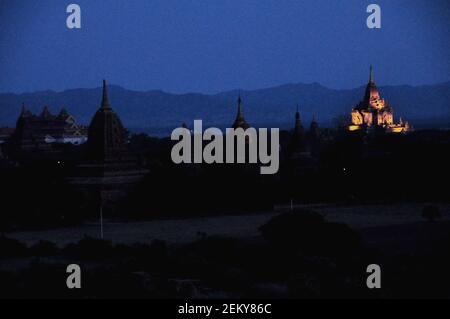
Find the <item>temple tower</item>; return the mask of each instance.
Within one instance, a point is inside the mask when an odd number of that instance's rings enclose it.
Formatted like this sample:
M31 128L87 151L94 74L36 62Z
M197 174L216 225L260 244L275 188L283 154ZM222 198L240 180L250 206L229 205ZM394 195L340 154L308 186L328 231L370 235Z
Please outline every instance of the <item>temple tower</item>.
M83 193L86 201L98 209L101 207L106 212L114 212L117 202L126 197L129 193L148 171L141 167L139 160L135 155L130 152L127 146L127 131L124 127L119 117L113 110L109 102L107 91L106 81L103 79L102 96L101 105L94 115L90 124L88 132L87 152L84 160L77 166L73 175L69 178L69 182Z
M303 176L310 174L315 171L316 167L315 159L311 155L310 146L308 142L308 137L302 124L301 120L300 113L297 105L297 109L295 115L295 123L290 143L288 144L287 153L289 178Z
M250 126L246 121L243 114L242 107L241 102L242 104L241 96L239 95L237 102L237 113L236 118L233 124L232 123L232 128L236 129L237 128L242 128L245 130L249 128Z
M304 127L303 126L301 120L299 110L297 105L297 109L295 115L295 124L290 147L290 151L293 153L302 153L307 151L307 144Z
M373 68L371 64L370 69L369 80L366 86L363 100L358 103L352 110L352 123L348 126L349 131L360 131L358 130L368 131L401 133L410 131L409 126L399 123L394 123L394 119L393 110L385 100L381 98L379 91L375 83L373 73Z
M117 158L121 156L126 150L127 131L125 130L119 117L113 110L109 102L107 91L106 81L103 79L102 98L100 107L96 112L90 124L88 132L88 158L94 160L101 160Z

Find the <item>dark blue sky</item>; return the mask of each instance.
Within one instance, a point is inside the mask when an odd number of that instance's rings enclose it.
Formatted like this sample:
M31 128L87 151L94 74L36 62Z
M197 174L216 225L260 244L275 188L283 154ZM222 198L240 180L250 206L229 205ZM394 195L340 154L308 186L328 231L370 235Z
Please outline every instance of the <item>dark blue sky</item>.
M0 0L0 92L23 92L49 89L58 91L71 88L100 86L102 77L111 83L138 90L160 89L177 93L194 91L212 93L235 88L251 89L267 87L292 82L317 82L333 88L353 88L367 83L369 64L374 63L376 81L381 85L410 84L430 84L450 80L450 6L447 0L297 0L293 1L281 0L110 0L106 1L96 0ZM82 30L70 30L66 28L66 5L77 2L82 8ZM378 3L382 9L382 30L369 30L366 26L366 6L371 3Z

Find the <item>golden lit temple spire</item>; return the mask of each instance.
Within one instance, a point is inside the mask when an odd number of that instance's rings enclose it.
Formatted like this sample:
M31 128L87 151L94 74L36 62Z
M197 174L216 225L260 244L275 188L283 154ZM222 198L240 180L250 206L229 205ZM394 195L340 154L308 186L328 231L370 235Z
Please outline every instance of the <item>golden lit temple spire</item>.
M390 133L404 133L411 130L410 126L401 119L399 123L394 123L393 110L381 96L374 81L373 72L373 66L370 64L370 71L369 82L366 87L364 98L352 110L352 121L348 128L349 131L354 131L371 129L371 127L376 128L378 132L382 131Z

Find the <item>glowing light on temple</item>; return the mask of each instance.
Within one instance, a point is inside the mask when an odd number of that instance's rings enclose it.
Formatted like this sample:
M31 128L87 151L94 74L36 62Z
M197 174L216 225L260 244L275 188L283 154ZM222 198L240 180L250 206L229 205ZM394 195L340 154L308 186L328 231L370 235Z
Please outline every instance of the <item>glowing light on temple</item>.
M410 131L410 126L408 122L404 122L400 119L399 123L394 123L393 110L384 99L382 99L373 78L373 69L370 65L370 72L369 81L366 87L364 98L361 102L354 107L351 114L352 122L348 127L348 131L357 131L362 129L381 128L387 132L396 133L402 133Z

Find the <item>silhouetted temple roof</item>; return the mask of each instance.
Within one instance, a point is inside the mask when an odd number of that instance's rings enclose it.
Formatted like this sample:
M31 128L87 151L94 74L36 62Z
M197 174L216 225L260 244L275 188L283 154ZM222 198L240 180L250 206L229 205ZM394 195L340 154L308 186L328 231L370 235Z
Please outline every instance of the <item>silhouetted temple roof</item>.
M43 118L50 118L54 116L50 113L50 112L48 108L48 106L44 106L43 110L40 116Z
M246 121L243 114L241 103L242 101L240 95L239 96L237 102L237 113L236 118L232 126L232 128L236 129L237 128L243 128L244 130L249 128L250 126Z
M305 133L304 128L301 122L299 110L297 105L297 110L295 114L295 124L292 138L290 148L292 152L304 151L307 147L306 137Z
M89 127L88 138L88 156L92 159L101 160L117 156L126 149L126 136L127 134L118 115L113 110L109 102L107 91L106 81L103 79L102 100L101 105L95 114Z

